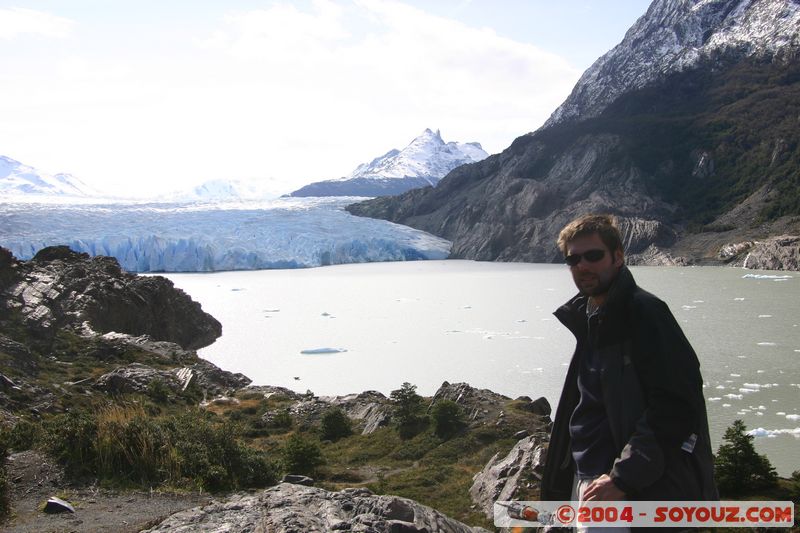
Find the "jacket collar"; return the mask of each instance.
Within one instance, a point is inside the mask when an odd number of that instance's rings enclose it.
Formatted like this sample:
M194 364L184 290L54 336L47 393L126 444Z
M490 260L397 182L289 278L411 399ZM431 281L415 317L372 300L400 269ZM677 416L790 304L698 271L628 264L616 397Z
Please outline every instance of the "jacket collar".
M616 316L619 310L625 307L636 286L635 280L627 266L623 265L618 273L611 286L605 303L598 312L602 320L605 315ZM585 329L586 319L586 308L588 297L579 293L555 311L554 314L571 332L577 336Z

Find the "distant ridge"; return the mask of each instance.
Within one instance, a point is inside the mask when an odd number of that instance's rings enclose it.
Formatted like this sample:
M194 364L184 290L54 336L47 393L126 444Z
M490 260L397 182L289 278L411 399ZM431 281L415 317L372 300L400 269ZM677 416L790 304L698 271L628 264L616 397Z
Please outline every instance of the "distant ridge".
M411 189L428 186L434 186L449 172L458 166L483 160L488 156L479 143L444 142L439 131L427 129L402 150L393 149L367 163L361 164L348 176L343 178L312 183L289 194L295 197L320 196L383 196L399 194Z
M91 195L95 192L79 179L70 174L60 173L52 175L41 171L5 156L0 156L0 195L71 196L83 197Z

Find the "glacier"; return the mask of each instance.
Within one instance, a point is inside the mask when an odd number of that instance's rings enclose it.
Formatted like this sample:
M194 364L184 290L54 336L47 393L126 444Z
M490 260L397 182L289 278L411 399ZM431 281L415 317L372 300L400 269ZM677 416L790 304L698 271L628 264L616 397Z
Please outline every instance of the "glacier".
M361 262L443 259L449 255L451 242L415 229L385 221L352 216L343 207L364 198L330 197L326 198L282 198L269 201L198 204L121 203L101 204L3 203L0 213L0 244L21 259L29 259L46 246L67 245L75 251L115 257L124 269L131 272L200 272L310 267Z

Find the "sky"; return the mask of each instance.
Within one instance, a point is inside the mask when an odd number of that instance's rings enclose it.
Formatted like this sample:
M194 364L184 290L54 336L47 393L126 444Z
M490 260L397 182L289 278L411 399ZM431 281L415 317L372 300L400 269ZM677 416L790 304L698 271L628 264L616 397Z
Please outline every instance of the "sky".
M426 128L439 129L445 141L480 142L488 153L499 153L517 137L538 128L568 95L585 68L621 41L628 28L648 9L647 0L312 0L306 1L114 0L0 0L0 154L49 173L69 172L94 188L116 195L149 196L187 189L210 180L257 180L276 193L290 192L310 182L346 176L358 165L395 148L402 149Z

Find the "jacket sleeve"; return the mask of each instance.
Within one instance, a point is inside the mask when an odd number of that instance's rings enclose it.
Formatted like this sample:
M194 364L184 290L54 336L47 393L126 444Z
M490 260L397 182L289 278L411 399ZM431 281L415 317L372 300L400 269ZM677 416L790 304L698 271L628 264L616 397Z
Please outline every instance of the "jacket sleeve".
M703 411L698 401L702 402L702 381L699 370L699 364L695 353L666 304L648 293L644 298L634 300L631 316L633 332L633 362L645 402L644 413L637 422L635 430L612 468L611 477L617 486L627 494L633 494L658 481L663 476L665 465L664 450L678 450L699 428L698 418Z

